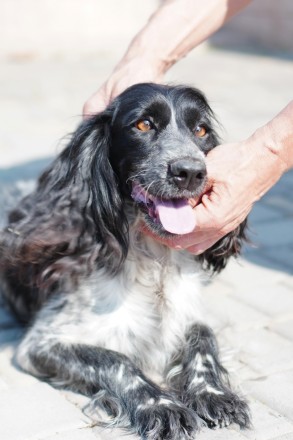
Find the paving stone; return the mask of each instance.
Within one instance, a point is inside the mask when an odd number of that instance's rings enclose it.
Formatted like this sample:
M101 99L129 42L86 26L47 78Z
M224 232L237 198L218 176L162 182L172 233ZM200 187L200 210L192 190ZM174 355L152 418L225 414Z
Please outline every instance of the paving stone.
M17 323L15 319L11 313L5 308L3 303L1 300L1 287L0 289L0 332L5 329L8 328L14 327Z
M236 298L230 295L218 295L217 292L205 292L205 303L209 309L209 314L215 314L218 320L221 319L223 325L234 328L237 327L238 331L242 331L246 329L257 328L267 325L268 321L268 317L248 305L242 303Z
M248 393L243 389L242 384L245 381L258 379L260 377L260 373L254 370L244 362L240 357L239 348L233 346L231 350L232 353L228 359L227 359L225 355L222 355L222 347L226 344L221 340L226 341L224 336L217 339L221 342L220 345L220 350L221 360L224 366L227 370L229 374L231 383L234 388L239 390L245 397L249 398ZM228 345L227 340L226 345Z
M293 433L289 434L291 433L287 434L284 434L286 435L276 437L270 440L293 440Z
M293 433L293 424L289 421L282 415L276 411L272 410L270 406L267 406L260 402L261 401L255 400L257 401L250 401L249 404L251 410L253 429L251 430L246 430L241 432L244 437L253 440L270 440L275 436L284 434Z
M62 398L58 392L48 385L43 383L38 383L29 387L21 388L11 388L0 393L0 431L0 436L1 440L40 440L53 435L66 431L82 428L87 426L86 418L79 410Z
M292 216L293 212L292 204L289 199L278 197L280 196L272 196L267 199L266 198L263 202L266 206L271 207L278 210L281 210L287 214Z
M217 293L217 295L225 295L229 293L232 294L234 290L234 286L226 282L226 281L222 279L218 276L214 277L211 277L207 282L203 284L201 288L203 297L204 297L206 293Z
M226 282L222 280L218 278L212 279L210 283L202 287L201 303L202 313L205 318L207 323L215 330L219 330L227 324L223 318L218 312L217 308L213 305L213 297L215 296L218 298L228 294L232 295L234 290L232 285L227 284Z
M282 180L286 185L290 185L293 189L293 170L290 170L284 174L282 178Z
M1 353L2 346L15 343L20 340L21 335L23 334L23 330L19 327L15 327L9 328L8 326L8 329L0 329L0 351Z
M128 434L126 430L124 430L117 428L103 428L97 426L97 427L93 428L93 432L97 440L114 440L112 439L119 440L140 440L140 437L136 435L132 434Z
M239 283L232 295L241 302L246 304L261 312L262 313L273 317L284 314L286 315L291 312L293 317L293 300L292 289L291 289L283 284L277 283L272 285L260 286L258 285L253 288L245 288Z
M235 430L235 427L229 427L227 428L212 430L207 428L203 428L196 437L197 440L228 440L226 439L233 440L245 440L245 438L243 434L242 433Z
M31 385L39 383L39 380L33 376L24 372L14 363L13 356L14 356L15 346L8 345L0 351L0 375L8 387L26 387Z
M286 338L293 342L293 317L292 319L288 318L289 319L283 318L285 319L276 320L273 322L269 324L269 328L273 331Z
M293 274L293 234L292 232L291 237L288 237L288 243L285 245L280 245L267 247L263 247L263 253L267 256L273 261L277 261L281 263L285 267L291 268L290 273ZM292 223L292 231L293 229L293 221Z
M293 369L287 371L274 374L267 377L265 376L260 380L252 381L248 381L243 384L243 387L254 397L264 403L269 407L272 408L288 418L292 423L292 433L293 431Z
M281 258L277 259L272 257L271 248L267 248L264 246L262 246L257 249L252 250L250 249L245 249L243 256L246 260L258 266L266 268L275 272L279 272L280 275L284 274L293 275L292 265L286 261L285 263Z
M293 219L284 219L286 220L275 221L271 221L263 224L255 230L256 243L265 244L267 247L270 246L287 245L290 241L292 244L293 239L292 235L293 225Z
M4 330L8 328L15 327L16 322L12 315L0 305L0 331L1 333L3 329Z
M43 438L39 440L97 440L97 437L90 428L84 428L80 429L77 429L73 431L68 431L56 434L56 435L51 436Z
M267 222L284 219L283 218L283 212L278 211L275 209L260 202L256 203L251 212L249 215L248 221L250 230L253 232L254 228L258 226L258 223L262 224Z
M291 275L287 275L289 276L284 277L282 281L280 282L283 284L286 286L287 286L293 290L293 276Z
M289 172L285 173L277 183L277 184L272 187L265 195L262 200L266 201L271 199L273 197L278 197L279 199L283 199L289 201L290 203L292 192L293 186L292 182L292 178L293 174L291 169Z
M264 376L278 372L286 371L293 367L293 344L286 339L267 329L256 329L244 331L239 331L238 328L227 328L225 331L225 338L232 347L238 348L238 357L240 361L247 365L254 371L258 373L260 378Z
M60 394L64 396L67 401L68 401L77 407L82 411L88 404L90 402L90 398L86 396L79 393L68 390L62 389L60 390Z
M3 380L5 379L1 377L1 372L0 374L0 393L3 389L4 390L8 389L8 384Z
M237 260L234 259L230 260L226 268L219 276L220 279L233 286L237 286L240 282L243 287L251 287L253 288L258 285L264 285L266 286L283 280L285 275L281 272L272 270L262 266L258 266L242 258L238 258Z

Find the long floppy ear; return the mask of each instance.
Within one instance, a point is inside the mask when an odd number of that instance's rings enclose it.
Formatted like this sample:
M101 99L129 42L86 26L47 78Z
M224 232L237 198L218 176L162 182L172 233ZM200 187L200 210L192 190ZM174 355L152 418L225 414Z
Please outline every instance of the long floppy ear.
M233 231L228 234L221 239L214 245L209 249L202 254L197 257L202 264L205 270L209 270L215 273L219 273L223 269L224 269L230 257L236 257L240 254L243 243L248 241L246 234L247 222L247 218Z
M128 243L127 223L123 208L123 202L116 177L109 161L111 111L106 111L81 124L73 135L69 144L48 170L40 178L36 191L22 201L17 209L11 212L9 219L10 223L1 239L1 247L4 251L11 266L22 265L26 273L28 267L33 271L37 284L51 284L63 279L75 279L82 275L88 275L97 263L112 272L118 271L127 253Z

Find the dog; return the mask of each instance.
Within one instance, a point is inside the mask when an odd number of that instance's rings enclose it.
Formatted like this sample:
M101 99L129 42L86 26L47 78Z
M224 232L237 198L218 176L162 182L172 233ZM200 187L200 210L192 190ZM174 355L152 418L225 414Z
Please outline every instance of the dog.
M153 238L189 234L194 228L194 214L188 200L200 197L205 187L207 176L205 155L219 143L215 128L215 117L205 97L199 90L185 86L170 86L145 83L131 86L119 96L102 112L81 123L65 149L41 176L36 189L21 201L9 215L8 224L0 234L1 278L5 298L21 322L27 325L27 331L16 353L16 360L22 369L57 386L62 386L91 397L93 411L102 409L111 416L114 424L125 426L143 438L152 440L167 439L192 439L202 425L221 428L235 422L243 429L251 424L247 402L230 388L227 372L220 362L216 338L200 313L199 296L201 272L221 272L230 256L239 254L245 235L245 222L200 256L194 256L183 250L173 250Z

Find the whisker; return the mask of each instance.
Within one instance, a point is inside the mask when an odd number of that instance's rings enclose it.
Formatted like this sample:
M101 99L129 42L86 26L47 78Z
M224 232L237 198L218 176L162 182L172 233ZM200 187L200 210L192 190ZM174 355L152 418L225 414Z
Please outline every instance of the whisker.
M141 169L140 172L137 173L128 177L126 181L127 184L129 182L127 181L132 181L134 180L138 177L140 177L144 175L147 170L147 168L143 169Z

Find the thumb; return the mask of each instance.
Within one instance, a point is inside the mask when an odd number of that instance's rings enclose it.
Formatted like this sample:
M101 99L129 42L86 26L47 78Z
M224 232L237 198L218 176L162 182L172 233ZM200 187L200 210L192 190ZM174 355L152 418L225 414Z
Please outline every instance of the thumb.
M196 227L195 231L199 234L200 240L196 243L186 248L191 253L195 255L199 255L212 246L221 238L221 233L219 229L217 219L213 214L212 207L212 203L208 195L203 195L201 202L194 208L194 212L196 217Z
M214 231L216 226L216 223L215 218L212 212L212 202L211 202L209 194L212 188L212 184L210 184L208 188L208 192L203 195L200 203L194 208L194 212L196 217L197 230L200 231L204 229L207 233L212 230Z

